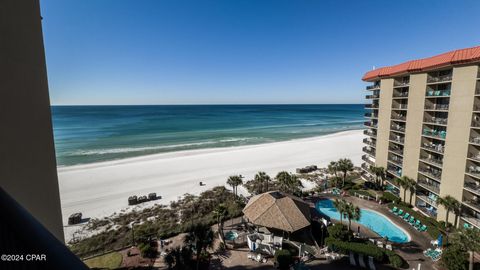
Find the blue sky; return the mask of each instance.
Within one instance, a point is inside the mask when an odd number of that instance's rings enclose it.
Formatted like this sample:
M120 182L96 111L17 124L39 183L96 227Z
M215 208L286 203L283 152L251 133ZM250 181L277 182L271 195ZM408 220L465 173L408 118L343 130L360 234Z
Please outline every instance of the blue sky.
M373 67L395 64L412 59L425 57L455 49L480 45L480 28L478 24L479 1L438 1L423 0L383 1L243 0L193 1L173 0L42 0L43 27L51 98L52 104L193 104L314 103L363 103L365 83L361 81L362 75Z

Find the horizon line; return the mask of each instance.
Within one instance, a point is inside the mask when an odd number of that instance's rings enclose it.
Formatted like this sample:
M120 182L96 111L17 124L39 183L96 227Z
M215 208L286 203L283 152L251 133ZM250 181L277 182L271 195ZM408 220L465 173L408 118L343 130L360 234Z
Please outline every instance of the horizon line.
M197 103L199 104L191 103L182 103L180 104L51 104L51 106L226 106L224 105L233 106L260 105L264 106L269 105L275 106L276 105L366 105L363 103L214 103L210 104L206 103Z

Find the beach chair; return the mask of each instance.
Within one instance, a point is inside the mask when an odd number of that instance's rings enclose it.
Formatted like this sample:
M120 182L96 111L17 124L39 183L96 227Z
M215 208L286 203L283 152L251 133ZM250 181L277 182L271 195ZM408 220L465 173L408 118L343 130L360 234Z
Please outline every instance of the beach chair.
M368 259L369 269L372 270L376 270L374 263L373 257L371 256L369 256Z
M390 208L390 212L394 212L393 213L397 212L398 208L396 206L394 207L391 209Z
M407 212L403 217L404 220L408 220L408 219L410 216L409 212L408 214Z
M422 232L427 230L427 226L423 224L422 224L419 230Z
M396 213L395 214L399 216L403 214L404 213L403 209L401 209Z
M356 266L356 262L355 260L354 253L352 252L350 252L349 255L350 264L353 266Z
M379 241L377 241L377 247L381 248L385 247L383 245L383 242Z
M392 245L391 244L387 244L385 247L386 249L392 251L393 249L392 250Z
M408 221L412 226L413 224L415 220L415 219L412 215Z
M422 225L420 221L418 220L417 219L414 225L414 227L418 230L421 226Z

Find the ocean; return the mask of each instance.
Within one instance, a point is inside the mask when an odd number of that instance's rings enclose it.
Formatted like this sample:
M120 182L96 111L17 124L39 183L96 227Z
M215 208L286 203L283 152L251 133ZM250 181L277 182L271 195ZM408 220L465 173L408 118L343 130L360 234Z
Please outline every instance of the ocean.
M281 141L325 135L337 132L362 128L364 108L362 104L349 104L345 105L165 105L143 106L52 106L52 112L57 161L58 166L66 166L112 160L158 153L184 150L249 145Z

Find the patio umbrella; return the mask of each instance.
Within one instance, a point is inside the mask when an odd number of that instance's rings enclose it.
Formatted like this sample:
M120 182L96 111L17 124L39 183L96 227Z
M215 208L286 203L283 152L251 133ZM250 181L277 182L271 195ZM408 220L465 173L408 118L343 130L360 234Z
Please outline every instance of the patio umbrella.
M438 239L437 237L438 247L441 247L442 246L443 236L442 234L439 234Z

